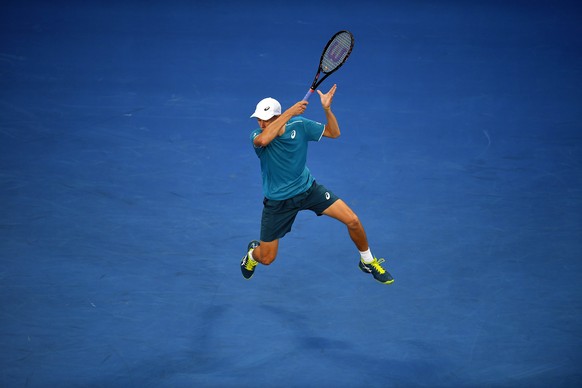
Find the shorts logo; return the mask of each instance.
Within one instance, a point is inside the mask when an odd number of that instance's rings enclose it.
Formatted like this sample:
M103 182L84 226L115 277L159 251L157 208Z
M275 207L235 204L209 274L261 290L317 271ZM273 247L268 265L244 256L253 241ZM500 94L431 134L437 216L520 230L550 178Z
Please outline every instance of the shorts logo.
M296 131L294 129L291 133L291 139L295 139L296 135Z
M331 197L329 192L326 192L325 195L326 200L329 200L330 198Z

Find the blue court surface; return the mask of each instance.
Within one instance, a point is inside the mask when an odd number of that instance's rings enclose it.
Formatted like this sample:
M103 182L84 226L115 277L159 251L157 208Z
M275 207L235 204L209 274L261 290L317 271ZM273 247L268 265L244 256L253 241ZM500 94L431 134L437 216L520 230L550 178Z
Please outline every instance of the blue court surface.
M100 1L4 2L0 8L0 387L570 387L582 385L582 7L575 2L545 1L296 1ZM259 237L262 202L260 167L248 136L258 123L249 117L259 100L272 95L286 108L302 98L312 82L322 48L334 32L352 30L357 43L347 63L320 86L323 91L338 83L333 107L343 133L339 139L311 143L308 164L316 179L346 201L363 221L375 256L383 257L396 282L382 285L357 269L358 254L343 225L329 218L301 212L291 233L281 240L278 259L269 267L260 266L250 282L241 277L239 263L249 241ZM326 119L315 94L304 116L320 121Z

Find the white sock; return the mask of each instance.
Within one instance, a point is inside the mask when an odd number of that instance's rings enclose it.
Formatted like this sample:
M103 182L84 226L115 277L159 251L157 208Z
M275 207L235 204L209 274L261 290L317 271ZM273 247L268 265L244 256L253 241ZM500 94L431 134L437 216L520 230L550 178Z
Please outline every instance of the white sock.
M254 248L250 250L249 249L248 255L252 260L256 261L253 256L252 254L254 250Z
M373 262L374 258L371 253L371 250L369 249L365 251L360 251L361 258L364 263L368 264L372 262Z

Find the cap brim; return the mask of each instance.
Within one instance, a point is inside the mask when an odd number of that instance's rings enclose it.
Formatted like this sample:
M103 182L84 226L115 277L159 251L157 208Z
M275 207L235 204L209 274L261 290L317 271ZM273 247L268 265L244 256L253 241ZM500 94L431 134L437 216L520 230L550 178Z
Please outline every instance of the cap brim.
M266 121L270 119L275 115L270 113L272 113L273 112L268 112L258 111L260 112L255 112L254 114L249 117L252 118L256 118Z

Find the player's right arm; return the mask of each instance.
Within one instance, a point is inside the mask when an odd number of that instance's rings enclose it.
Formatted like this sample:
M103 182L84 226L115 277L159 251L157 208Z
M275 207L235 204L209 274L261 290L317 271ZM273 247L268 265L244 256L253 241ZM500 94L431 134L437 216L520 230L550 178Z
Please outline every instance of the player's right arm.
M253 142L256 147L265 147L277 137L283 135L285 131L285 124L293 117L302 114L306 109L308 102L306 101L300 101L278 116L275 116L269 120L265 121L259 119L259 124L263 130L262 132L253 139Z

